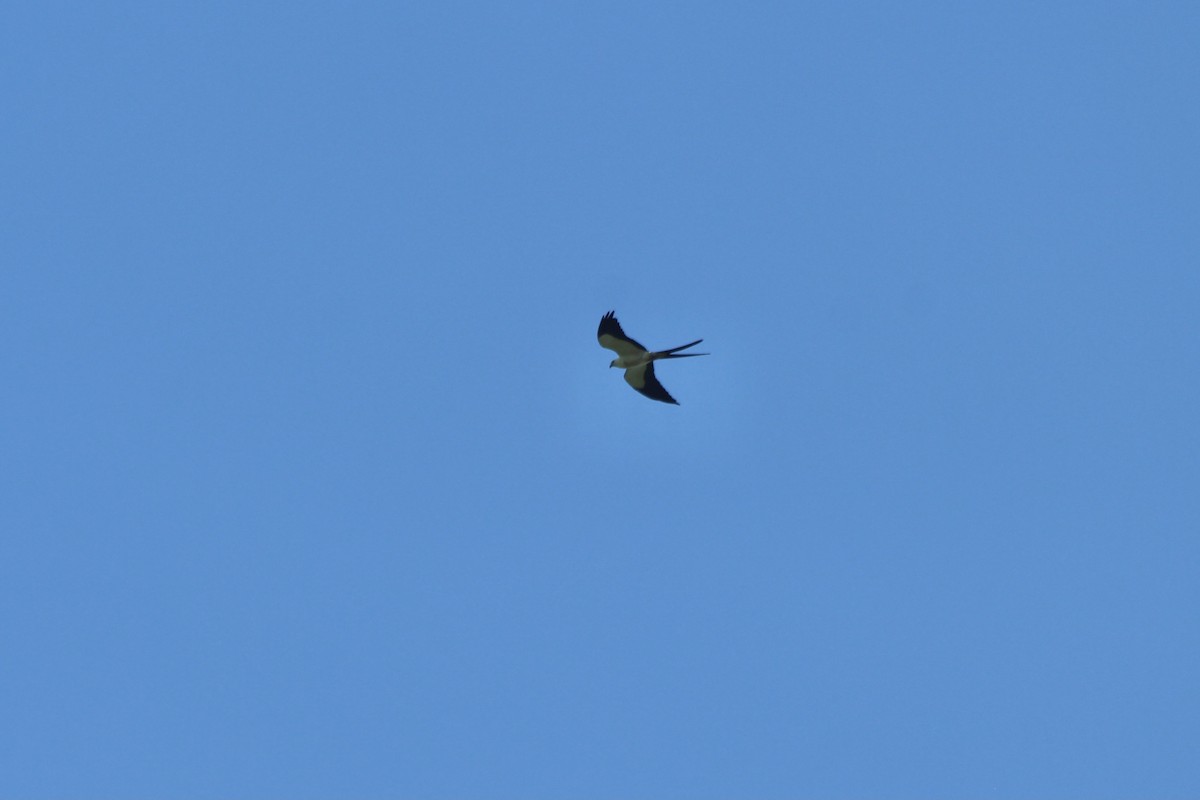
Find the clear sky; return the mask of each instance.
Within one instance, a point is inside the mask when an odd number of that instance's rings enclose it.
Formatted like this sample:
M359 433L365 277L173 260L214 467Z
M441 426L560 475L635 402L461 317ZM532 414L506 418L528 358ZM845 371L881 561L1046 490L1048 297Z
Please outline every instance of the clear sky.
M1195 798L1200 792L1200 11L1196 2L837 3L549 2L155 3L151 1L15 3L0 30L2 248L0 252L0 797L95 798ZM627 387L594 336L609 308L634 338L659 349L703 337L711 357L666 363L657 373L680 407L648 401Z

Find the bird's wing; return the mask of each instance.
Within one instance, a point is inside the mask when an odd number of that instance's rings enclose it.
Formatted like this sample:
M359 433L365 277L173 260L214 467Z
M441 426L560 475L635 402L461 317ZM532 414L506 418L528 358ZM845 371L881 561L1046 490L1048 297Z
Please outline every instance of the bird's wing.
M626 336L615 316L615 312L610 311L602 317L598 330L598 339L601 346L615 352L620 356L634 355L640 353L647 352L645 348L637 342Z
M651 399L678 405L677 401L670 395L656 378L652 361L644 365L625 370L624 376L627 383L640 393Z

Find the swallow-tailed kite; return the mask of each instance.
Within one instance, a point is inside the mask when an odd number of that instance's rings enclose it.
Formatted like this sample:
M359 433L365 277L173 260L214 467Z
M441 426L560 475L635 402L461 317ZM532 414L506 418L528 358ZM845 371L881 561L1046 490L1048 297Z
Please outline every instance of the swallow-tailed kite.
M600 345L617 353L618 357L611 362L610 367L623 367L626 382L638 392L651 399L678 405L676 401L656 379L653 364L656 360L708 355L708 353L679 354L678 352L700 343L702 339L668 350L651 352L637 342L626 336L615 316L615 312L610 311L601 318L597 335Z

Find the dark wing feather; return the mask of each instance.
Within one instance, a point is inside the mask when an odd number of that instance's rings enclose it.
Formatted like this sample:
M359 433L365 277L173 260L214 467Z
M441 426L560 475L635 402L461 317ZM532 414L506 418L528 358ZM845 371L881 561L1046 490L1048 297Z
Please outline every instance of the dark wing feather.
M615 311L610 311L603 316L600 322L597 334L598 338L605 335L611 336L617 339L627 342L640 350L645 351L646 348L625 334L615 316Z
M638 392L651 399L672 404L680 405L658 381L655 375L653 362L641 367L626 370L626 381Z

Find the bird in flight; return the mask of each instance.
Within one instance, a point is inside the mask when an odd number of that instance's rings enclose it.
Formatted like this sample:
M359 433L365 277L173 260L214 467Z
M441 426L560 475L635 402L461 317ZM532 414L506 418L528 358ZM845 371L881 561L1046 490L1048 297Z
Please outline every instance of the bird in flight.
M674 348L662 351L650 351L634 340L626 336L615 316L615 312L610 311L601 318L597 334L600 345L615 352L619 356L610 363L610 367L619 367L625 369L624 378L636 391L651 399L677 405L678 403L659 382L655 375L653 362L658 360L708 355L708 353L695 353L681 354L677 352L701 343L702 339Z

